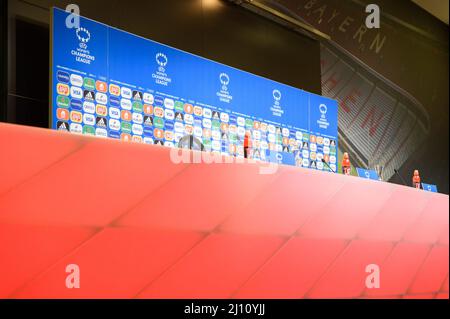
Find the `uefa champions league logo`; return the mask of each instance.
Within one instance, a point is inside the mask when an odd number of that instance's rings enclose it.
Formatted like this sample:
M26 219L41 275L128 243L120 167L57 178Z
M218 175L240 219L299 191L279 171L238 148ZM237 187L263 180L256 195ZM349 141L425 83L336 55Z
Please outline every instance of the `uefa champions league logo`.
M227 85L229 84L230 80L229 76L225 73L221 73L219 76L220 81L222 85L222 89L223 91L227 91L228 89Z
M86 49L87 47L87 41L88 43L91 37L89 30L85 29L87 28L79 27L81 28L76 29L76 35L78 39L80 42L80 44L79 44L81 48Z
M219 74L219 80L221 84L220 91L215 94L218 96L220 101L225 103L229 103L232 101L233 97L231 93L229 92L228 85L230 82L230 78L228 74L222 72L222 73Z
M272 95L274 99L274 103L271 107L270 110L271 110L273 115L276 116L280 117L282 116L284 112L281 107L280 102L282 96L281 91L277 90L279 89L275 89L272 91Z
M319 110L321 114L321 118L322 120L326 120L327 106L324 104L320 104L319 106Z
M281 92L279 90L275 89L272 93L273 93L273 97L275 100L275 105L279 105L280 102L279 102L281 99Z
M165 66L167 65L168 61L168 59L166 55L162 53L157 53L155 58L157 63L159 66L158 71L162 73L166 72L165 71Z

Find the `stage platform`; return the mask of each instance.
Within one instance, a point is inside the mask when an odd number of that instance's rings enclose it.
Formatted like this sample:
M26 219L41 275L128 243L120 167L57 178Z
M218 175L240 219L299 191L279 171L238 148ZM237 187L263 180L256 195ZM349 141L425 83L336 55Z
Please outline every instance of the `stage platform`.
M50 130L0 123L0 298L448 298L449 248L449 196L388 183L281 165L270 174L261 174L268 164L244 163L173 163L170 148L74 135ZM365 267L376 263L380 268L380 289L367 289ZM66 267L71 263L80 267L80 289L66 288Z

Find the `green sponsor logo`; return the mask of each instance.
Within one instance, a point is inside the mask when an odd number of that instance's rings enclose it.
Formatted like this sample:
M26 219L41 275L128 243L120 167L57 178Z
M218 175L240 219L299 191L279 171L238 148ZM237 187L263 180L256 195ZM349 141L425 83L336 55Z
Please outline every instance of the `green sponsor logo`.
M132 108L134 112L142 112L143 110L143 106L142 102L136 101L134 103L133 101Z
M70 103L70 99L68 97L59 95L57 97L57 105L60 107L64 108L68 108Z
M95 135L95 128L92 126L84 126L83 129L83 134L88 135Z
M91 78L86 78L88 77L84 78L84 85L83 83L84 88L88 89L89 90L94 90L95 88L95 80Z
M184 110L184 104L182 102L178 101L176 101L175 104L175 110L180 111L178 112L183 112Z
M209 139L204 138L203 141L204 146L207 147L211 146L211 140Z
M215 129L220 129L220 121L214 120L212 122L212 128Z
M164 120L160 118L156 118L158 117L154 118L154 126L158 128L164 128Z
M249 119L246 119L245 122L245 126L248 127L253 127L253 120Z
M127 122L122 122L121 125L122 131L126 133L130 133L131 131L131 127L132 127L131 123Z

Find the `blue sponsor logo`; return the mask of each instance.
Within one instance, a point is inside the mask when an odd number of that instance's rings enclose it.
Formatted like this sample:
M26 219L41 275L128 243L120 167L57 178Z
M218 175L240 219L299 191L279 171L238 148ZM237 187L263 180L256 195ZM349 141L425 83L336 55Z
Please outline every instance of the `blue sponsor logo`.
M110 96L110 105L115 107L119 107L120 105L120 99L114 96Z
M202 127L202 119L200 118L195 118L194 122L194 126L198 126Z
M120 137L120 133L117 131L110 131L109 133L109 137L117 139L121 138Z
M81 100L73 99L72 98L70 106L74 110L76 110L81 111L83 106Z
M70 79L70 77L68 73L63 71L57 71L57 80L60 82L65 83L69 83Z
M153 137L153 128L151 127L144 127L144 135L148 137Z
M174 123L170 121L166 121L165 124L166 131L167 130L173 130L174 126Z
M154 99L154 105L157 106L163 106L164 104L164 98L160 96L155 96Z

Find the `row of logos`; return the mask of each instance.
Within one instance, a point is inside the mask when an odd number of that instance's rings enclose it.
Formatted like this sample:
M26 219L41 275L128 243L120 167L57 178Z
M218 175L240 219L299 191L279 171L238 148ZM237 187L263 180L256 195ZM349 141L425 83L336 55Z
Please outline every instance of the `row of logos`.
M207 150L235 156L243 156L243 145L245 133L250 133L252 142L251 157L267 161L267 155L273 151L295 154L296 165L320 168L322 158L332 165L336 165L336 140L266 123L246 117L199 106L165 97L108 83L59 70L57 74L56 123L57 128L75 133L115 138L137 142L165 145L171 147L177 146L180 139L186 135L192 135L198 138Z

